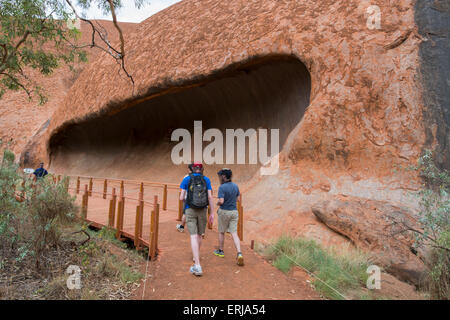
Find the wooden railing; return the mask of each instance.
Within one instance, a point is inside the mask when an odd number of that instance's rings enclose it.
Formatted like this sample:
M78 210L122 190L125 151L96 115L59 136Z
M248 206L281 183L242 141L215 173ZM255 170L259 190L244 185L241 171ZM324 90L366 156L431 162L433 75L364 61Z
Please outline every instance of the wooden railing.
M144 190L145 186L158 187L162 188L162 210L167 212L168 196L169 190L180 190L178 184L144 181L93 177L89 176L66 176L66 187L68 191L72 191L78 195L81 191L81 180L87 180L88 183L84 184L84 188L81 201L81 218L99 228L105 226L98 222L90 220L88 216L88 211L89 197L96 195L103 199L108 200L108 219L107 226L116 230L116 239L130 238L138 251L146 247L149 249L149 256L152 260L156 257L158 249L158 238L160 206L157 195L154 195L152 202L144 200ZM124 231L125 200L136 201L137 203L135 214L134 233ZM142 233L143 225L144 209L147 205L151 208L150 221L149 239L143 239ZM241 241L243 241L243 217L244 213L241 194L241 202L236 203L239 214L238 225L238 235ZM138 198L133 198L125 195L125 185L133 184L139 186ZM184 206L184 202L179 199L179 191L178 192L178 215L177 220L181 222ZM108 193L108 185L111 182L120 182L118 195L115 187L111 187L111 193ZM103 181L103 189L99 192L94 190L94 181ZM213 229L209 222L211 211L208 206L208 228ZM75 187L70 187L70 179L76 179ZM61 180L61 175L54 175L54 182Z
M167 192L169 184L161 184L145 182L140 182L139 188L138 199L125 196L125 183L136 183L136 181L128 180L110 179L81 176L66 176L67 190L79 195L81 191L81 178L88 179L88 183L84 184L84 188L81 200L81 218L95 227L102 228L100 227L108 226L116 231L115 235L117 239L123 240L128 238L133 241L136 250L141 250L145 247L148 247L149 256L152 260L156 257L158 250L158 239L159 223L160 205L158 201L158 196L154 194L153 202L144 200L144 184L160 185L163 189L163 207L167 207ZM108 215L107 224L105 225L88 217L89 198L96 195L102 199L108 200ZM137 202L135 214L134 232L129 232L124 230L125 200L133 200ZM150 227L148 240L143 237L144 211L146 206L151 207L149 226ZM118 195L114 186L111 190L108 194L108 181L118 181L120 184ZM103 179L103 190L100 192L94 191L94 181ZM75 177L76 181L75 187L70 187L70 179ZM55 182L61 180L61 174L54 177Z

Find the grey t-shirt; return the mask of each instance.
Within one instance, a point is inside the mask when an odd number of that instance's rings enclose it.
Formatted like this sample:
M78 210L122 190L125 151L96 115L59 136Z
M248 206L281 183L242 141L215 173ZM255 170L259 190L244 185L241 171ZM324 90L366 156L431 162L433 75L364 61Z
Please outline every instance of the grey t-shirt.
M235 183L231 182L227 182L222 184L221 184L218 190L218 198L224 198L224 202L220 207L221 209L226 210L237 210L236 201L237 201L237 197L240 195L238 186Z

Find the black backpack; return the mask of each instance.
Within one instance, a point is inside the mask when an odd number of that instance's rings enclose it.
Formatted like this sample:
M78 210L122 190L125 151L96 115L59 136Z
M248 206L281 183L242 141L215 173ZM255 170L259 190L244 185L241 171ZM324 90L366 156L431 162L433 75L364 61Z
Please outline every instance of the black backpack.
M189 207L199 209L206 208L208 205L208 195L207 184L205 179L203 175L196 175L190 174L190 180L188 186L187 199L187 203Z

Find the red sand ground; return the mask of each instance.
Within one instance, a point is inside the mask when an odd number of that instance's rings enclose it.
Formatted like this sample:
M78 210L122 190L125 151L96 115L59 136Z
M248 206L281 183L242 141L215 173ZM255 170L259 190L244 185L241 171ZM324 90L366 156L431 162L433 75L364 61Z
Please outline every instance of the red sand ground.
M287 274L282 273L244 244L241 249L245 258L245 266L241 267L237 266L235 259L236 252L230 236L226 235L225 246L225 258L216 257L212 253L217 244L217 220L214 224L213 230L207 230L201 249L201 262L204 274L201 278L189 274L189 268L192 264L192 256L188 232L180 233L175 229L177 214L177 198L178 190L169 188L168 211L161 211L159 233L159 255L156 261L152 261L142 266L142 272L147 275L146 279L135 293L134 299L321 299L311 286L309 277L305 272L297 270L293 273ZM109 199L105 200L98 193L89 198L88 213L88 219L106 224ZM132 234L134 229L135 204L132 200L126 201L124 230ZM138 185L125 184L125 196L137 198ZM143 237L148 238L149 222L149 207L147 207L144 216ZM160 188L152 188L146 187L144 199L150 201ZM93 190L98 192L103 190L103 181L95 181ZM71 180L71 188L75 186L74 179ZM118 189L119 183L115 181L114 186ZM82 186L87 183L84 179ZM78 196L78 202L82 196Z

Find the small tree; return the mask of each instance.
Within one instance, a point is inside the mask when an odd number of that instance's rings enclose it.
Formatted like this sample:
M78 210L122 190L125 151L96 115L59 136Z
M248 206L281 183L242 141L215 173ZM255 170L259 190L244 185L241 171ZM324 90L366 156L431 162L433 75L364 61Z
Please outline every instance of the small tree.
M424 180L424 188L419 192L421 209L420 214L419 221L423 231L415 231L417 246L428 244L433 248L430 255L429 268L430 266L429 281L430 291L433 298L442 299L450 299L450 218L449 214L450 208L450 176L448 171L439 169L435 164L433 160L432 152L428 149L419 160L417 168L421 176Z
M42 178L35 182L18 170L18 166L14 162L14 156L10 151L5 150L1 159L0 174L0 267L3 263L3 258L12 257L16 262L33 261L37 268L42 268L41 260L49 250L58 246L61 230L60 226L74 220L76 209L73 198L69 195L66 189L66 178L55 184L51 178Z
M49 75L59 66L66 64L72 67L75 62L87 62L86 48L97 48L109 54L119 64L134 86L134 80L125 67L125 40L121 29L117 22L116 10L122 7L122 0L78 0L78 4L85 10L95 5L106 13L111 13L114 25L119 34L120 42L120 47L116 48L111 45L107 32L99 23L95 23L81 16L77 11L71 0L1 0L0 5L0 98L8 90L24 90L30 99L34 95L38 97L41 104L45 103L47 99L41 87L27 73L26 68L31 68L44 75ZM78 18L90 25L92 36L89 44L78 43L80 32L74 27L68 27L68 22ZM136 7L140 7L148 0L135 0ZM98 43L96 39L101 39Z

